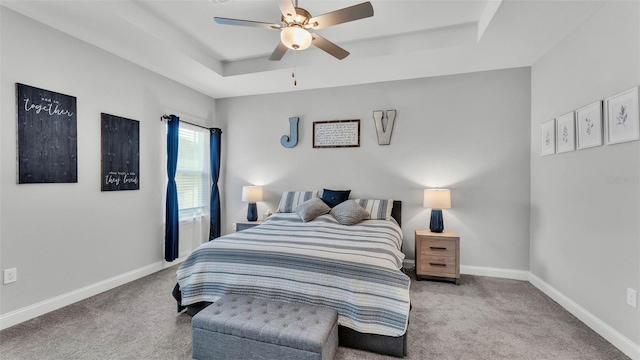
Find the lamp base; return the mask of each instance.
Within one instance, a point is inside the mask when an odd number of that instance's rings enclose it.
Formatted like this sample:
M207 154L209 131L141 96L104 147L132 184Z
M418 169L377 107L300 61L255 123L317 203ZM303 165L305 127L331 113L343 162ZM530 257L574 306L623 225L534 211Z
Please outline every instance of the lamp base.
M442 209L432 209L431 213L430 224L430 231L432 232L439 233L443 232L444 228L443 223Z
M257 208L256 203L249 203L248 205L247 216L247 220L250 221L256 221L258 218L257 212Z

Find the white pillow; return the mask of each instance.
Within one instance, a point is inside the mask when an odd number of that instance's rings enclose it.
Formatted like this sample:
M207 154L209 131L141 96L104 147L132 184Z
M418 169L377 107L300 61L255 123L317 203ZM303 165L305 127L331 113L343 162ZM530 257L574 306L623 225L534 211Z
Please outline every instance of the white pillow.
M289 213L294 212L295 207L312 198L318 197L319 192L317 190L313 191L287 191L283 192L278 208L276 212L283 213Z
M359 205L366 209L370 215L370 219L375 220L391 220L391 215L393 207L393 199L384 200L372 199L355 199L354 201Z
M354 225L358 223L367 218L368 218L369 214L365 209L352 200L347 200L331 208L330 215L334 217L340 224L345 225Z

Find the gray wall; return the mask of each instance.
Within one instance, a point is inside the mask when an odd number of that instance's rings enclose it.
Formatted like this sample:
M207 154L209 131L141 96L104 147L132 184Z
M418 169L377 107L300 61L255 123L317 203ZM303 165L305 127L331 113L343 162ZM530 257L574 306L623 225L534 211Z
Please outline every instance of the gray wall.
M391 198L403 201L404 252L409 260L414 258L413 230L428 228L429 210L422 207L423 188L440 186L452 189L452 209L444 210L445 228L458 232L461 237L461 264L528 271L529 207L530 74L529 67L470 74L279 94L222 99L217 101L217 119L224 123L225 202L223 224L231 232L231 224L246 218L246 204L240 201L242 185L265 185L265 201L258 204L260 215L268 208L275 212L282 191L313 189L352 189L352 197ZM312 123L317 120L361 119L361 144L360 148L312 149ZM372 111L396 109L397 115L390 146L378 146ZM279 137L289 133L289 116L300 116L299 144L290 150L281 146ZM298 81L304 82L304 71L300 70Z
M626 287L640 289L640 142L636 141L540 157L540 124L555 117L640 84L640 3L636 1L612 1L607 4L578 29L532 66L531 139L531 233L530 272L537 276L636 344L640 344L640 316L638 310L626 305ZM618 177L629 181L617 181Z
M163 261L165 170L165 125L158 119L166 111L212 122L215 109L215 100L9 10L1 8L1 100L0 137L1 147L0 206L0 269L18 267L18 283L1 286L0 315L22 308ZM78 129L78 184L16 184L16 141L15 82L27 84L77 97ZM140 191L100 192L100 112L140 120Z

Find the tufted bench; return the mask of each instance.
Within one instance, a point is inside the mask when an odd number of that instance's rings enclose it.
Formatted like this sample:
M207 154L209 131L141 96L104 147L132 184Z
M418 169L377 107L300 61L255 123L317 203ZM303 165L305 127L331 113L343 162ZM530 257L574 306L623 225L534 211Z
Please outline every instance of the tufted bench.
M241 295L226 295L195 315L192 320L192 355L194 359L201 360L228 359L266 359L270 360L301 359L317 360L334 359L338 346L338 337L337 310L301 304L280 302Z

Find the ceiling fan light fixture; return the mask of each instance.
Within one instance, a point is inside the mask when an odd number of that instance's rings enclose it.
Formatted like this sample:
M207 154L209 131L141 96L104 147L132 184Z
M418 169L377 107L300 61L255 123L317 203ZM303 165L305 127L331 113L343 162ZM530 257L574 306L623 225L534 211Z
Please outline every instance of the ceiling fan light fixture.
M301 27L295 26L292 26L281 29L281 41L287 48L295 50L302 50L306 49L310 46L312 41L312 37L310 33L305 29Z

